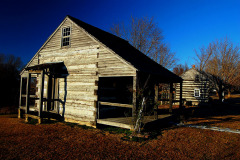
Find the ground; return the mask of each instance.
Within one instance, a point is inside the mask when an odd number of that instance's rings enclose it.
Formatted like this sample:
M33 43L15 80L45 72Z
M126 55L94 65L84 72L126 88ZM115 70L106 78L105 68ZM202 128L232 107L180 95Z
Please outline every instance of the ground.
M61 122L49 123L38 125L34 124L34 121L29 121L32 123L25 123L23 119L17 119L15 115L0 115L0 159L240 159L240 134L199 129L195 128L173 126L162 128L155 138L140 142L127 141L123 138L127 132L119 134L101 129L94 129ZM239 103L234 101L239 99L228 100L223 106L217 106L198 108L192 108L188 110L186 124L196 124L225 127L235 129L240 129L240 120Z

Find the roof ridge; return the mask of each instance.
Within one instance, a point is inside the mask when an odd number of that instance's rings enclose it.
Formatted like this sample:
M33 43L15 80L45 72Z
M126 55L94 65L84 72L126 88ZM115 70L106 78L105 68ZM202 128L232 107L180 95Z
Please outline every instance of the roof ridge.
M115 37L115 38L119 38L117 39L125 41L129 43L128 41L111 33L102 29L99 28L87 23L76 18L72 16L69 15L65 16L71 19L71 20L78 24L77 22L80 22L84 24L90 26L88 27L92 27L102 32L106 32L105 33Z
M159 64L143 53L133 46L127 41L111 33L105 31L96 27L86 23L78 19L68 15L67 17L75 23L80 27L84 29L86 32L90 34L117 54L133 66L139 71L143 72L160 76L164 79L164 78L169 80L171 79L175 79L176 81L180 81L181 79L180 77L170 71L166 68Z

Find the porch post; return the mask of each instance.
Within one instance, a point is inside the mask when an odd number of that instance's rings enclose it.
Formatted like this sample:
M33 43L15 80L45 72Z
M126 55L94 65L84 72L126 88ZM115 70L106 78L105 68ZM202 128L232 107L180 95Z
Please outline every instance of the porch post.
M52 84L52 75L50 75L48 76L47 89L47 110L49 111L51 108L52 100L51 102L52 98L52 92L55 92L51 89L53 89Z
M155 119L158 119L158 85L155 84L155 102L154 115Z
M19 103L18 114L18 118L21 118L21 108L20 110L22 99L22 76L21 74L20 81L20 92L19 97L20 95L19 99Z
M26 113L25 121L28 122L28 118L29 108L29 101L30 95L31 81L31 73L28 73L27 78L27 82L26 97L26 102L25 115Z
M182 104L183 106L182 101L182 82L180 82L180 103L179 107L181 111L183 108Z
M170 89L169 102L169 106L170 104L169 108L169 112L172 113L173 97L173 84L171 81L170 85Z
M179 105L180 113L180 122L181 124L184 120L184 110L183 105L182 92L182 81L180 84L180 107Z
M40 86L40 90L39 105L39 113L38 111L39 121L37 122L41 123L41 120L42 116L41 118L42 114L41 116L42 112L43 102L44 86L44 80L45 72L43 69L41 72Z
M136 115L136 96L137 88L137 84L136 80L137 82L137 77L135 76L133 76L133 99L132 103L133 103L132 113L132 117L135 117Z

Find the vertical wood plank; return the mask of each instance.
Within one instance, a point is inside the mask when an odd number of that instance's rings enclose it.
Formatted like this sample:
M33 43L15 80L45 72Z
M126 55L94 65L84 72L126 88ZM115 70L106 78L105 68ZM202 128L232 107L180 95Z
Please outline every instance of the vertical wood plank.
M22 76L21 74L20 81L20 88L19 101L18 115L18 118L21 118L21 109L19 108L23 105L21 104L22 102Z
M181 111L183 109L182 98L182 81L180 84L180 106L179 107Z
M170 89L169 100L169 112L172 113L173 99L173 84L171 81L170 85Z
M52 87L52 98L53 100L51 104L51 109L54 110L55 109L54 105L55 107L55 102L56 96L55 98L56 86L56 78L55 77L51 78L53 79L52 82L53 82Z
M93 123L96 123L92 125L96 126L97 122L97 119L99 119L99 109L98 94L98 89L97 89L95 90L94 91L94 95L97 95L97 99L98 100L94 101L94 106L95 110L94 114L95 118L95 122ZM99 79L95 81L95 86L97 86L98 88L99 80Z
M39 109L38 116L41 118L43 104L43 100L44 88L44 80L45 72L43 69L41 72L40 86L40 90L39 105Z
M155 87L155 100L154 98L155 102L155 106L154 113L155 117L154 115L155 119L158 119L158 96L159 92L158 89L159 91L158 85L155 85L154 89Z
M54 98L58 100L55 102L54 103L54 110L58 112L56 113L59 113L59 80L57 77L55 80L55 94Z
M137 102L136 98L137 94L136 96L137 92L137 76L133 76L133 103L132 101L133 105L132 112L132 117L135 117L136 115L136 100Z
M21 101L22 103L22 77L21 75L20 84L20 92L19 97L20 95L19 100L19 109L21 105L22 107Z
M29 101L30 95L31 81L31 73L28 73L27 78L27 82L26 97L26 109L25 113L28 114L29 110Z
M48 112L51 108L52 100L51 102L53 89L52 84L52 75L50 75L48 76L47 87L47 110Z

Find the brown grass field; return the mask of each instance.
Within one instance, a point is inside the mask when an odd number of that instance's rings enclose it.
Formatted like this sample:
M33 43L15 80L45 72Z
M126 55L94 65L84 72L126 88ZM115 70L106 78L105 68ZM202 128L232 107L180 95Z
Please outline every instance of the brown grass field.
M240 134L215 131L184 127L172 127L163 128L154 139L149 139L141 142L129 141L122 140L126 133L117 134L101 129L84 128L76 125L70 125L66 123L59 122L42 124L40 125L25 123L23 119L17 119L15 115L0 115L0 159L185 159L240 159ZM200 124L224 127L236 129L240 129L240 104L230 101L224 105L218 108L214 107L196 108L191 110L191 115L186 122L188 124Z

